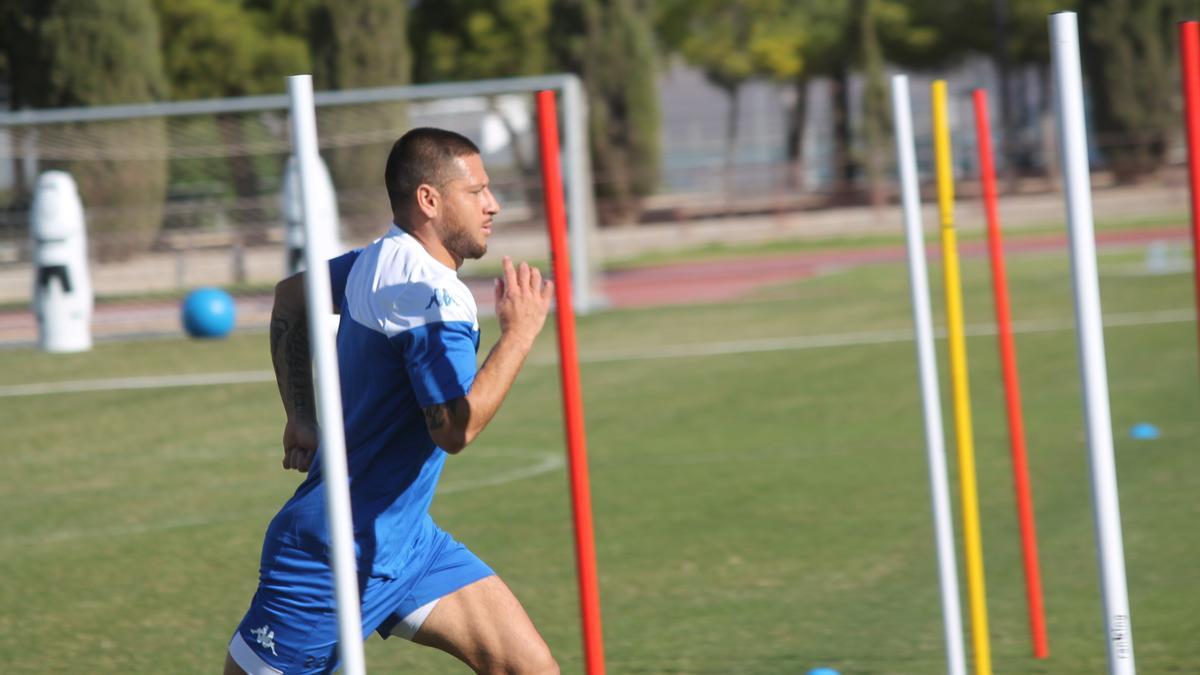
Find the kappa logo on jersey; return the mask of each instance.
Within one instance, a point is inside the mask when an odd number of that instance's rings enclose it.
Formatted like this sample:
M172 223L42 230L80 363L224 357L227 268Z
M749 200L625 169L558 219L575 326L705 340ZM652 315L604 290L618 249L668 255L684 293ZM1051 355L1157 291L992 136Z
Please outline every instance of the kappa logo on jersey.
M274 632L270 630L268 625L264 625L263 627L249 631L255 636L257 642L263 647L270 650L274 656L278 656L275 649Z
M434 289L430 299L425 308L427 310L433 307L446 307L455 304L454 299L446 289Z

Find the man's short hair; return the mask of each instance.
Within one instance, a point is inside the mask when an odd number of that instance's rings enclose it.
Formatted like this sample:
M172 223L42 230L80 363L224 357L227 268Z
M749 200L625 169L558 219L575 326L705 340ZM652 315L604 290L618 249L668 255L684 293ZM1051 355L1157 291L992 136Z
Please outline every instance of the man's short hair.
M394 213L406 208L413 203L416 191L420 185L427 184L440 187L451 178L450 174L455 158L481 154L478 147L466 137L453 131L427 127L411 129L395 142L389 155L385 171L385 183L392 209Z

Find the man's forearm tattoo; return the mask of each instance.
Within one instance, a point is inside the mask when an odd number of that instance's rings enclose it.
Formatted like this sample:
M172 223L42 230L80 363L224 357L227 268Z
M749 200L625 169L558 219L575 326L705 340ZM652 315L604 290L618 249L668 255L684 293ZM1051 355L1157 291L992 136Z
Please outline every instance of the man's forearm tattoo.
M283 335L287 331L289 324L285 319L278 317L272 317L269 336L272 355L276 353L279 342Z
M280 384L281 393L292 414L309 417L313 414L313 392L311 370L311 356L306 323L295 324L281 317L272 318L270 336L272 352L275 358L277 374L283 380ZM282 364L284 372L279 373Z

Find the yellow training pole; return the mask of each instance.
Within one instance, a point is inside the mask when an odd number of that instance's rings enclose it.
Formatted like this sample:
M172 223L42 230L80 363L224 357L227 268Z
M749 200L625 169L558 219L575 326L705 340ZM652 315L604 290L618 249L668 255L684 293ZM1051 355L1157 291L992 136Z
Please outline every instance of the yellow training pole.
M943 259L951 375L961 499L971 631L976 675L992 675L991 663L974 453L960 279L956 239L953 221L953 181L946 99L946 82L938 79L932 86L934 138Z

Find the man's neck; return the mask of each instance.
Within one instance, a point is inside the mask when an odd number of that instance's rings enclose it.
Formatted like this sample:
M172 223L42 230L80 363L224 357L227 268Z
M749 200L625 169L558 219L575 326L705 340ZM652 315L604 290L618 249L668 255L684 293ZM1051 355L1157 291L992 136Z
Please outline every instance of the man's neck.
M427 224L421 227L413 227L396 219L392 222L402 230L414 238L435 260L456 271L461 267L463 260L449 251L440 240L434 231L432 226Z

